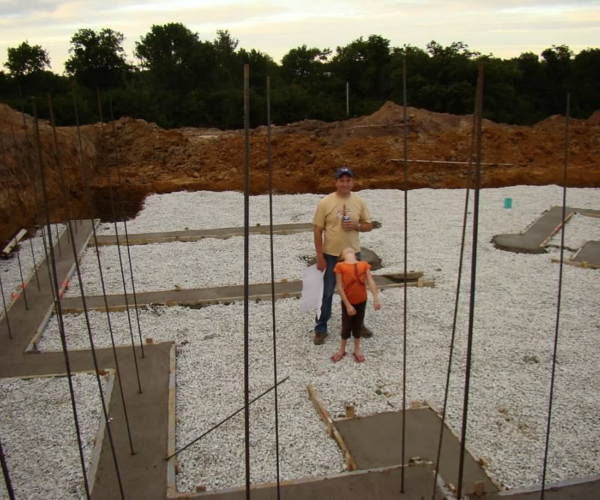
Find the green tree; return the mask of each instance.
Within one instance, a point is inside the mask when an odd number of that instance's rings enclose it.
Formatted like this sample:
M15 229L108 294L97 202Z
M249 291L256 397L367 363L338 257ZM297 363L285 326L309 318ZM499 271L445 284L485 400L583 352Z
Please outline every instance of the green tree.
M209 111L204 101L212 90L219 85L214 73L218 63L217 53L212 43L200 41L197 33L193 32L180 23L169 23L164 25L153 25L150 32L141 38L135 45L135 55L140 59L141 65L147 72L149 82L160 103L160 113L166 120L161 124L169 126L194 125L208 125L207 115Z
M354 93L363 98L382 100L389 98L389 71L391 59L390 41L378 35L370 35L367 40L360 38L343 47L338 47L332 61L332 67L339 78L350 83Z
M282 57L281 71L284 79L287 83L293 83L313 88L319 84L323 78L326 66L325 64L332 52L330 49L309 48L305 45L301 45L303 46L292 49Z
M423 91L426 87L428 82L428 70L431 58L425 50L411 45L405 45L400 48L394 48L392 51L390 67L390 77L392 89L391 99L398 104L403 104L403 68L405 63L407 70L407 98L409 106L423 108L428 99Z
M111 87L115 88L124 86L126 77L131 72L131 67L126 60L126 55L123 47L124 35L109 28L105 28L98 32L90 29L80 29L71 39L70 57L65 64L66 72L75 78L79 83L88 88L92 89L96 87L104 88Z
M563 114L565 110L566 94L571 88L572 72L572 61L573 53L567 45L561 45L546 49L542 52L543 68L543 73L547 98L547 112L551 114Z
M26 41L16 48L12 47L8 47L8 60L4 65L14 77L20 77L50 69L50 59L46 50L39 45L31 45Z
M239 87L243 81L243 62L238 56L236 50L240 42L232 36L228 30L217 30L217 37L213 42L213 46L216 52L217 60L217 67L215 72L215 76L220 85L227 87L234 86Z
M600 81L600 49L594 48L590 48L582 51L576 55L573 61L573 93L574 115L583 118L587 118L595 111L600 109L600 92L598 92L598 85Z

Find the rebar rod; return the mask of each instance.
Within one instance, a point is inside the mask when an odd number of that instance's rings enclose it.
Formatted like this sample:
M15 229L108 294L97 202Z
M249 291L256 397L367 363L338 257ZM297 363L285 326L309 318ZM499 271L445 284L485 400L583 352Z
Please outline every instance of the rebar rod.
M413 163L423 163L430 164L428 163L439 164L447 164L468 165L472 165L472 161L458 161L436 160L428 160L416 159L410 160L410 159L406 162ZM486 163L482 162L481 165L484 166L513 166L516 164L510 163ZM387 161L398 162L404 162L404 159L391 159ZM474 121L476 118L474 116Z
M540 499L544 500L545 496L548 456L549 452L553 404L556 374L557 359L561 313L564 260L567 190L567 182L569 142L570 100L570 94L567 92L566 101L566 105L564 149L563 190L561 237L559 268L559 277L557 295L557 304L551 375L546 432L543 467L541 494Z
M469 396L472 360L474 329L475 303L477 260L477 253L481 171L482 116L483 96L484 66L480 63L478 69L477 98L477 130L476 163L474 191L471 266L471 275L468 332L463 411L460 448L459 467L457 486L457 499L461 498L463 486L464 468L468 414Z
M277 499L280 500L280 467L279 444L279 419L278 396L277 379L278 381L277 364L277 349L276 306L275 283L274 248L273 215L273 170L272 151L271 126L270 77L267 77L266 86L267 84L267 144L268 158L269 178L269 205L270 237L270 254L271 288L272 320L273 342L273 374L275 386L274 401L275 425L276 463Z
M39 278L37 266L34 249L33 246L33 238L29 238L30 247L34 269L34 273L36 278L38 291L41 291L41 286Z
M72 373L66 337L61 304L59 296L59 281L56 266L56 261L53 244L52 232L48 231L50 258L47 260L48 266L52 271L51 287L54 290L52 294L59 327L59 333L63 350L73 414L76 431L79 452L84 482L84 487L87 499L90 500L90 492L83 449L83 445L79 423L76 400L72 378ZM40 171L40 176L42 187L42 194L47 227L51 227L49 211L49 207L43 162L42 161L38 124L35 118L37 114L34 101L34 134L37 163Z
M127 250L128 260L135 311L141 350L142 358L146 358L142 338L141 324L139 314L139 310L135 285L135 279L132 262L127 224L125 213L125 200L123 191L121 174L120 169L120 159L118 147L116 139L116 129L112 101L112 97L109 92L109 105L110 117L112 128L114 147L118 190L121 207L121 220L124 227L125 243ZM129 307L126 293L125 292L126 307L129 315ZM118 239L118 232L115 225L115 232ZM119 257L121 262L121 255L119 249Z
M7 492L10 500L14 500L16 498L14 492L8 466L4 452L1 440L0 438L0 461L3 473L5 483Z
M408 155L408 128L407 105L407 91L406 60L403 60L403 138L404 160L403 170L404 180L404 250L403 254L404 262L404 276L408 276L408 269L407 265L408 255ZM404 493L405 480L404 467L405 463L406 439L406 381L407 371L406 367L407 357L407 280L404 280L403 293L404 300L403 309L403 367L402 406L403 410L402 427L402 448L401 452L402 456L401 462L403 466L401 469L401 492Z
M94 218L95 213L90 187L89 174L86 162L84 156L83 144L78 115L78 111L76 102L74 82L71 82L71 88L79 146L81 165L85 191L88 202L88 208L89 216L92 222L92 233L99 274L105 305L108 311L108 306L105 287L101 260L99 248L97 240L97 235ZM134 358L135 368L139 392L141 395L142 391L141 382L134 341L132 336L132 349ZM80 284L82 299L84 299L84 292L82 281ZM87 308L84 300L82 300L84 310Z
M20 254L18 246L19 246L19 242L17 240L17 234L14 237L14 248L17 258L19 272L21 283L21 287L23 294L25 309L29 310L27 298L26 287L24 280L23 274L22 265ZM4 142L0 134L0 149L2 152L5 167L8 171L8 159L4 145Z
M204 437L209 434L228 421L246 409L246 404L215 425L203 434L186 445L172 454L166 457L164 461L167 461L185 450L197 442ZM285 382L291 377L288 376L276 383L276 384L259 395L247 403L252 404Z
M105 399L99 372L99 366L92 331L81 272L75 241L72 233L71 243L75 263L75 267L80 289L83 309L90 345L90 349L92 356L100 397L109 442L121 498L125 499L120 470L116 453L116 449L112 435L109 415ZM88 174L84 159L84 154L73 81L71 87L75 117L84 181L88 198L92 230L94 237L96 243L95 223L93 217L91 195L90 196ZM100 259L99 255L97 252L101 280L103 284Z
M34 251L32 238L29 238L30 247L33 261L34 272L36 279L38 291L41 291L41 284L39 279L39 275L37 265ZM11 124L11 134L12 132L13 145L15 149L15 158L18 164L19 163L18 159L19 158L18 149L19 149L17 144L15 131L13 126ZM37 204L37 198L36 201Z
M59 256L62 257L62 252L60 240L60 233L58 223L55 223L55 226L57 234L57 245L59 253Z
M8 310L4 293L4 289L1 274L0 272L0 293L2 297L3 306L4 310L4 316L6 321L8 334L10 340L14 339L13 338L10 322L9 317Z
M250 222L249 217L249 104L249 65L245 63L244 68L244 316L244 381L245 421L245 491L246 499L249 500L251 496L250 487L251 483L250 464L250 437L249 378L249 226Z
M20 85L18 86L21 109L21 113L23 124L23 129L25 140L25 146L26 152L25 156L28 171L31 176L34 193L35 207L34 221L38 221L38 215L42 221L43 219L43 211L41 206L39 193L37 187L37 173L34 167L34 162L31 161L31 155L35 155L35 153L29 139L29 135L25 111L25 105ZM45 261L49 263L49 254L46 242L46 231L45 226L42 222L41 227ZM47 266L48 275L50 285L52 282L50 266ZM13 131L13 138L16 148L16 139L14 136L14 129ZM54 295L54 291L51 285L50 287Z
M67 234L70 234L72 230L72 219L66 199L68 195L67 191L63 165L59 153L59 147L51 95L48 93L47 98L50 117L50 122L53 134L54 148L53 152L55 161L59 175L59 183L64 204L66 210L65 215L67 222ZM107 312L108 324L116 370L116 374L121 394L121 398L124 410L126 425L132 454L134 454L132 440L122 382L121 372L119 366L113 332L106 296L105 296L105 307ZM68 239L73 252L74 258L77 259L78 253L74 237Z
M120 388L123 407L131 454L135 454L128 415L127 406L120 374L118 379ZM115 364L118 373L120 373L117 352L113 334L112 324L109 311L108 302L105 293L104 298L107 315L107 321L111 338L111 342ZM113 219L115 216L115 210L112 189L112 183L109 164L108 173L108 181L109 187L110 203ZM99 114L101 126L101 138L104 132L103 113L99 88L96 88L97 93ZM115 229L117 240L117 245L119 249L119 254L121 266L120 266L123 282L125 281L120 251L120 245L117 227L115 221ZM133 340L133 333L130 327L130 335ZM141 388L139 385L139 393L141 393Z
M24 281L20 252L18 246L18 242L15 235L14 241L15 243L15 251L17 258L18 265L21 283L21 287L23 294L25 310L29 311L28 299L27 301L26 285Z
M464 260L464 256L466 237L466 231L468 219L468 213L472 173L472 165L475 147L475 139L477 123L477 111L475 110L473 116L470 151L470 161L467 176L465 195L465 204L464 204L458 272L455 299L450 346L450 350L446 375L446 379L440 426L440 432L436 457L433 486L432 500L436 499L437 488L438 484L439 468L447 411L447 407L453 362L460 297Z

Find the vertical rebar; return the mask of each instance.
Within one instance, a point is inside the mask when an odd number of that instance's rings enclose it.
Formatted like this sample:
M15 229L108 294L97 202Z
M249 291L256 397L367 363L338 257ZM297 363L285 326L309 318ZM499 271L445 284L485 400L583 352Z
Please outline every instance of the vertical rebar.
M80 266L75 243L75 239L72 234L71 242L77 276L81 292L81 297L83 308L84 316L88 332L90 347L102 408L104 418L111 451L121 498L124 500L125 498L120 471L116 454L116 450L112 434L109 415L105 399L99 372L100 371L92 331L86 300ZM91 200L89 190L89 179L85 167L83 157L84 153L75 98L74 88L72 83L72 89L73 100L80 151L86 184L86 190L88 197L92 230L95 237L95 225L91 211ZM72 225L69 219L68 224Z
M74 82L71 82L71 88L79 146L81 165L85 191L88 202L88 210L91 221L94 246L102 289L105 302L105 307L108 309L105 286L98 243L94 217L95 214L90 187L89 174L86 161L85 161L82 137L79 123L78 112L75 95L75 91ZM132 347L139 392L141 395L142 389L138 365L133 336L132 337ZM83 282L80 283L82 298L84 298ZM125 297L128 295L125 292ZM85 302L84 307L85 310Z
M59 296L59 281L56 266L56 261L53 244L52 231L48 231L50 257L47 261L49 269L51 268L51 288L53 288L53 295L54 305L59 325L59 330L65 363L76 432L79 452L84 481L84 487L86 494L86 498L90 500L90 492L83 449L83 445L79 423L69 355L62 312L62 308ZM37 113L34 101L34 134L37 163L39 167L46 224L49 229L51 225L49 211L49 205L45 179L44 168L42 160L38 124L36 119Z
M14 500L16 498L14 492L8 466L4 452L1 440L0 438L0 461L3 473L6 489L8 493L10 500Z
M408 254L408 127L407 104L407 93L406 60L403 60L403 138L404 160L403 168L404 180L404 283L403 290L404 294L403 315L403 361L402 418L402 449L401 492L404 493L405 474L404 473L406 442L406 381L407 371L406 367L407 361L407 283L408 266L407 264Z
M57 241L57 245L59 253L59 256L62 257L62 252L60 240L60 233L58 223L55 223L55 227L57 235L56 237Z
M17 258L20 277L21 283L21 287L23 294L25 310L29 310L28 302L27 298L26 287L24 280L22 265L20 254L19 245L15 235L14 242L15 240L15 247L14 247Z
M51 95L48 93L47 98L50 117L50 122L53 133L54 149L53 153L59 176L59 183L64 204L66 210L65 215L67 223L67 234L69 235L72 231L72 220L67 201L68 196L63 166L59 154L59 147ZM116 374L120 390L131 451L134 454L133 446L128 417L122 382L121 372L118 361L112 326L106 296L104 295L108 320L108 324L116 370ZM68 238L75 259L77 259L78 253L74 238Z
M457 281L455 299L450 347L446 377L444 396L440 426L440 432L436 457L433 487L432 500L436 499L437 484L441 455L447 411L447 407L453 362L457 323L460 300L460 296L462 281L466 235L466 231L468 219L468 213L472 175L472 166L476 141L477 119L477 110L475 109L473 115L470 150L469 156L467 177L465 193L465 201L463 213L463 217Z
M130 448L131 454L135 454L129 420L128 416L127 407L119 366L117 351L115 343L110 312L104 286L104 282L102 280L103 295L107 318L107 322L111 339L111 343L113 352L113 357L115 364L121 396L126 426ZM102 108L99 89L97 88L98 105L101 127L101 139L103 136L104 129ZM108 174L108 178L111 208L114 216L114 201L112 195L112 186L110 174L110 167L109 165Z
M541 500L544 500L548 458L550 443L551 426L553 403L555 384L557 360L561 308L562 300L563 271L564 267L565 232L566 214L567 188L567 182L569 142L570 102L570 94L567 92L566 101L565 132L564 145L563 195L561 235L558 290L557 293L557 304L555 328L552 362L550 388L548 406L548 412L544 455L542 479Z
M21 287L23 294L25 309L29 310L26 291L25 287L26 287L24 280L23 274L22 265L20 254L18 246L19 246L19 242L17 240L17 235L15 235L14 240L14 250L16 254L21 283ZM4 145L4 142L0 134L0 147L6 169L9 169L8 163L8 159Z
M3 306L4 310L4 313L6 321L9 338L11 341L13 338L9 319L8 310L4 293L3 283L2 281L1 272L0 275L0 293L2 297Z
M27 165L27 169L31 177L33 187L35 203L35 214L34 219L37 221L39 215L41 222L43 219L43 212L40 201L40 197L37 186L37 173L31 158L32 154L35 159L35 153L29 139L29 135L25 111L25 105L20 85L19 87L19 95L21 107L21 113L23 124L23 131L25 139L25 146L26 152L25 156ZM46 231L45 226L42 222L41 227L45 261L49 263L49 255L46 238ZM50 266L47 266L48 275L50 284L52 284L52 279ZM13 139L16 148L16 140L13 129Z
M134 308L136 315L142 358L146 358L142 339L141 324L139 314L139 309L137 301L137 295L135 285L135 279L132 262L127 224L125 213L125 205L120 168L120 160L118 147L116 137L116 129L112 101L112 97L109 93L109 103L110 117L112 128L115 157L118 190L121 207L121 219L124 227L125 243L127 250L128 260L134 303ZM120 249L118 231L115 222L115 232L117 239L117 244L121 268L123 269L121 254ZM128 313L128 317L131 330L131 322L129 312L129 306L126 291L125 294L126 308ZM122 272L122 279L125 280L124 274Z
M39 275L33 246L32 237L29 240L32 257L34 269L34 272L36 279L38 291L41 291L41 284L39 279ZM11 130L13 142L13 145L15 149L15 160L19 157L18 151L19 149L17 144L15 131L13 126L11 124ZM36 206L38 201L36 196ZM39 212L39 206L38 209ZM36 216L37 219L37 213Z
M37 266L34 249L33 246L33 238L29 238L30 247L34 269L34 273L36 278L38 291L41 291L41 286L39 278Z
M250 222L249 217L249 110L249 64L244 64L244 139L244 212L244 390L245 412L245 475L246 499L249 500L251 495L250 490L251 481L250 468L250 423L249 390L249 226Z
M350 111L350 89L349 82L346 82L346 116L349 117Z
M271 277L272 326L273 334L273 353L274 379L275 391L274 395L275 401L275 431L276 453L276 469L277 491L277 499L280 500L280 489L279 424L278 394L277 379L278 381L277 369L277 357L276 312L275 279L274 254L273 212L273 171L272 152L271 129L271 113L270 90L270 78L267 76L267 90L267 134L269 181L269 203L270 237L270 255Z
M457 485L457 498L461 498L463 485L464 467L468 413L470 382L471 375L474 328L475 300L476 284L479 206L481 175L481 157L483 90L484 65L480 63L478 69L477 98L476 96L477 108L477 136L475 182L474 187L473 225L472 234L471 276L468 332L466 366L463 411L459 465L459 469Z

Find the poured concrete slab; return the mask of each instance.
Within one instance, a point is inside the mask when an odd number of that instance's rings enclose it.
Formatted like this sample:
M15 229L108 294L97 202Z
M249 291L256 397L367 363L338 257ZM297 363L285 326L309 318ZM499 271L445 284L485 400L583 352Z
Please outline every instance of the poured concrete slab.
M232 302L244 300L244 287L240 285L222 287L195 289L187 289L151 292L136 293L138 306L153 305L163 305L172 306L177 305L200 306L222 303L226 304ZM276 298L300 297L302 290L302 281L297 281L275 283L275 290ZM375 283L379 289L394 288L404 286L404 274L374 275ZM249 285L249 300L271 300L271 283ZM75 313L83 311L83 305L80 297L64 298L61 303L65 313ZM125 294L116 294L107 296L108 309L112 311L121 311L126 309ZM413 272L408 274L407 286L421 286L432 287L434 282L424 282L422 278L423 272ZM85 298L88 310L106 310L103 296L90 296ZM127 299L130 307L134 307L133 294L128 294Z
M135 454L131 455L122 401L120 385L115 382L110 400L109 417L125 495L129 499L164 500L166 496L167 480L167 463L164 459L167 448L169 385L172 343L144 346L145 355L142 359L140 346L135 348L143 393L139 393L132 347L117 347L119 367L131 426ZM13 339L9 339L5 317L0 320L0 377L20 377L65 374L65 356L60 352L24 355L23 351L45 318L52 303L51 286L46 262L41 262L39 270L41 290L37 290L37 284L30 283L27 289L30 310L25 309L22 294L13 304L8 313ZM92 500L99 500L120 498L115 469L108 438L105 433L102 443L102 450L97 463L97 472L92 493ZM64 283L73 271L74 260L65 232L61 237L62 255L56 250L56 267L59 283ZM72 372L82 372L94 370L94 365L90 350L69 353ZM75 243L80 254L84 251L92 232L91 221L76 221ZM103 369L116 369L112 349L98 349L96 353L99 367ZM67 420L64 425L73 426L72 420Z
M388 412L365 417L340 420L335 423L359 469L367 469L402 464L402 422L405 412ZM405 463L416 457L435 463L441 426L441 420L435 411L427 407L406 410L406 432ZM459 439L445 426L439 470L444 480L453 484L457 484L460 447ZM476 484L481 482L487 493L498 492L498 488L471 454L466 453L463 486L465 493L473 492Z
M21 354L27 346L33 334L46 317L53 304L52 293L53 283L50 279L48 264L45 260L38 266L38 276L40 283L40 289L38 289L36 280L30 280L26 286L28 308L27 310L22 292L14 302L8 312L8 324L5 316L0 322L0 365ZM60 237L61 252L58 251L58 242L55 241L55 260L56 270L60 288L64 281L74 272L74 258L66 230ZM92 232L91 221L73 221L76 229L74 236L76 248L80 257L85 251ZM10 341L8 331L9 324L14 338Z
M432 497L433 473L427 465L417 465L404 468L404 493L401 492L401 481L402 467L394 467L377 469L368 471L360 471L330 476L281 483L281 498L288 500L334 500L338 499L351 500L395 500L399 499L412 500L421 500ZM170 498L192 498L212 500L242 500L246 498L245 487L227 490L193 494L181 494ZM274 500L278 499L276 484L251 486L251 498L258 500ZM436 499L444 498L442 491L438 489Z
M583 267L600 268L600 241L588 241L573 258L570 262L579 264Z
M503 250L520 253L546 253L545 246L550 239L562 227L562 207L553 207L547 211L522 234L512 234L498 235L493 237L492 241L496 248ZM566 207L565 214L565 220L567 220L575 214L580 213L585 215L600 216L600 211L594 210Z
M180 241L184 242L197 241L206 238L226 239L231 237L244 235L244 227L232 227L230 228L218 228L202 230L189 230L170 232L163 232L132 234L128 234L128 241L129 245L140 245ZM299 224L289 224L273 225L273 234L292 234L312 231L314 226L310 223L301 223ZM117 245L117 240L116 236L110 235L97 236L97 245ZM263 226L252 226L248 229L250 234L270 234L270 225ZM125 244L125 235L121 234L119 237L120 244Z
M199 230L187 230L181 231L128 234L128 241L129 245L140 245L178 241L188 242L192 241L196 241L206 238L226 239L231 237L244 235L244 226L240 227L218 228ZM273 225L273 234L292 234L304 232L312 232L314 227L312 223L292 223L286 224ZM114 235L102 235L97 237L97 242L98 246L107 245L117 245L117 237ZM270 234L270 225L258 225L249 227L249 234ZM125 234L119 235L119 244L126 244ZM382 227L380 223L373 221L374 228Z

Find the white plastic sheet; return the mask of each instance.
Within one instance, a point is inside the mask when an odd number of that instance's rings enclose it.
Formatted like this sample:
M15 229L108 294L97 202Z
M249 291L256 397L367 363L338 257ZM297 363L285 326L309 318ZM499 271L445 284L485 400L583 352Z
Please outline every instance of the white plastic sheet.
M302 275L303 284L301 302L301 307L303 312L308 312L316 309L316 316L319 317L321 307L323 291L323 276L324 272L318 270L316 264L304 269Z

